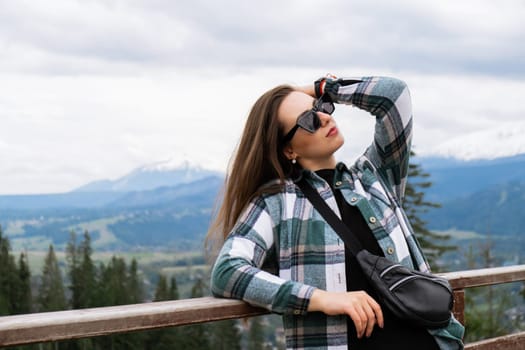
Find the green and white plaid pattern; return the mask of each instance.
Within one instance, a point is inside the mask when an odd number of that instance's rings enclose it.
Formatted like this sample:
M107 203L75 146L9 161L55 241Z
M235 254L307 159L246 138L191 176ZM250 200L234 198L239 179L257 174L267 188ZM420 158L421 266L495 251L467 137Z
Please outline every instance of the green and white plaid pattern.
M254 199L245 210L225 242L212 271L212 293L218 297L236 298L283 315L287 349L348 349L346 316L330 316L317 312L307 313L309 299L315 288L331 291L346 291L346 282L345 267L344 243L305 197L295 183L298 179L288 179L281 193L264 195ZM397 79L378 77L365 77L358 83L344 86L339 79L326 82L325 90L335 102L352 105L370 112L376 119L374 141L364 154L349 169L342 163L337 164L333 185L340 189L347 202L358 207L387 257L412 268L428 272L428 266L415 239L412 229L400 205L405 188L412 134L412 117L410 96L406 84ZM318 191L332 209L340 216L335 198L329 185L314 173L306 170L301 173ZM433 333L443 349L460 349L460 343L444 329Z

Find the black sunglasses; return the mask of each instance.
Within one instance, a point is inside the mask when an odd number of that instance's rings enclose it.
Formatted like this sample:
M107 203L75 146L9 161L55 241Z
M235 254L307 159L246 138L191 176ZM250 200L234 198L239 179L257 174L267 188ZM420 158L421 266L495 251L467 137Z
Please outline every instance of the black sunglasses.
M317 113L318 112L326 113L330 115L334 112L335 108L334 104L330 101L323 99L323 96L316 101L314 107L310 110L303 112L297 119L296 125L286 134L282 140L283 144L285 144L291 140L297 131L299 127L310 133L313 133L318 130L321 126L321 121Z

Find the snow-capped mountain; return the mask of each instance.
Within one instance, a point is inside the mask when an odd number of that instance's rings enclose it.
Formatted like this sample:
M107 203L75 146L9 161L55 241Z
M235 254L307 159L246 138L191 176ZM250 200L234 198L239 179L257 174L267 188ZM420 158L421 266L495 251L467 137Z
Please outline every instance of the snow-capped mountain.
M525 153L525 122L505 123L497 128L473 132L462 136L451 139L437 146L428 154L424 156L433 156L450 157L463 160L484 159L492 159L512 156Z
M149 190L165 186L174 186L199 180L209 177L223 177L224 175L218 171L208 170L201 167L201 166L186 160L179 162L170 159L166 161L157 162L140 167L134 170L130 173L116 180L102 180L91 182L73 191L76 192L124 192Z
M141 171L152 171L150 172L159 171L168 171L186 169L186 170L197 171L203 170L200 164L199 164L187 159L181 161L174 158L169 158L171 159L156 162L149 164L143 166L137 169Z

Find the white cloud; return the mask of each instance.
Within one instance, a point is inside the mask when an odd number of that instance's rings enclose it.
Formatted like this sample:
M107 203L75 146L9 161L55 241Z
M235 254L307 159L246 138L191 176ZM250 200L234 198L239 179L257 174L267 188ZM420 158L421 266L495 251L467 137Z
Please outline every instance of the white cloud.
M405 77L411 88L416 120L415 127L415 144L420 152L424 154L438 153L437 149L447 149L447 155L454 151L458 154L462 154L461 139L471 134L477 134L496 129L508 128L512 125L521 123L525 114L525 106L520 102L525 94L525 81L492 77L461 75L420 75L414 76L409 74ZM478 158L491 153L483 148L499 148L494 144L489 144L497 139L482 141L478 138L479 143L478 148ZM472 158L474 153L470 152L468 157Z
M525 14L524 5L518 1L507 1L502 5L487 1L452 3L448 1L431 3L409 0L393 3L385 0L353 3L338 1L324 2L322 6L312 1L269 1L257 4L239 1L144 1L124 2L92 1L88 2L57 0L50 6L43 2L16 1L0 3L0 41L11 63L23 71L31 70L54 74L87 73L109 74L112 70L139 73L145 69L172 69L176 67L229 67L236 70L240 66L297 66L316 67L325 65L341 67L366 63L382 69L401 69L405 67L422 72L472 71L483 74L524 75L524 70L518 58L525 56L525 49L519 43L525 38L521 20ZM38 60L18 60L23 50L31 50Z
M416 120L415 144L419 153L430 153L444 141L521 120L525 112L521 102L525 92L525 76L522 20L525 10L521 1L479 1L423 3L415 0L351 2L280 1L274 0L257 3L231 0L223 1L82 1L56 0L52 2L20 0L0 2L0 121L0 154L5 165L0 172L0 193L19 193L65 191L99 178L115 178L138 166L163 159L188 157L209 167L223 170L236 143L251 105L262 92L279 83L305 84L328 72L346 75L394 75L407 81L411 89ZM337 110L336 119L347 134L347 145L341 156L354 157L368 145L373 120L358 111Z

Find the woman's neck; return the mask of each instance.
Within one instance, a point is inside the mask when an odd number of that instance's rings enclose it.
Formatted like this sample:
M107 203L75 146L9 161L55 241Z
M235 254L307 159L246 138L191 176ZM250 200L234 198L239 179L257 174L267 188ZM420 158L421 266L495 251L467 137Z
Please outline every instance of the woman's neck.
M332 154L332 156L328 158L318 159L299 159L299 163L303 169L307 169L311 171L315 171L323 169L335 169L336 165L336 161L334 156Z

